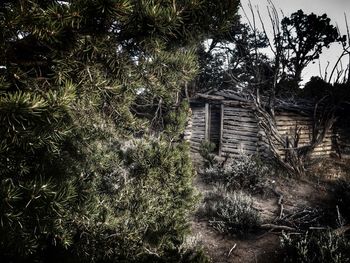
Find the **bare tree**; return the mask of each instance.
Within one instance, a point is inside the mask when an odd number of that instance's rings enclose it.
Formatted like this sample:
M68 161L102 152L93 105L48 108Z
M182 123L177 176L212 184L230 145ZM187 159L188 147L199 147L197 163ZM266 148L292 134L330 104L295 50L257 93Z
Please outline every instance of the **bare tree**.
M255 114L258 120L259 126L264 134L262 134L270 152L282 167L286 168L291 174L303 176L306 171L306 165L309 161L312 153L316 147L320 145L335 122L336 119L334 114L336 107L328 104L325 97L318 101L314 106L312 116L311 137L307 145L299 145L299 141L301 133L301 127L295 126L293 133L286 136L281 134L277 127L276 120L267 109L266 104L263 102L258 94L252 96L255 107ZM296 107L301 111L310 112L310 106L305 105L304 109L301 105L291 105L291 109ZM287 108L285 104L284 106L285 110Z
M342 46L342 52L338 58L333 68L329 77L328 82L332 82L333 81L333 77L335 77L334 82L337 83L346 83L350 84L350 33L349 26L346 13L344 16L346 27L346 37L343 37ZM347 56L348 58L348 65L344 68L342 64L343 58ZM340 36L340 31L338 26L338 31Z
M312 60L318 57L321 51L321 47L332 41L337 36L332 36L327 43L315 43L315 47L310 46L303 55L299 55L301 51L293 47L293 43L291 29L286 27L283 29L281 25L280 15L273 3L269 0L269 5L267 9L272 30L272 39L269 38L260 10L256 7L262 30L268 40L269 47L274 57L272 69L273 71L273 79L268 98L262 99L258 88L254 94L251 94L255 107L255 113L265 141L274 158L285 168L292 174L301 175L305 174L306 165L310 158L311 154L317 146L322 143L327 133L332 127L335 121L334 112L336 107L329 105L326 96L314 104L314 108L298 106L300 111L308 111L310 116L312 116L312 121L309 144L301 146L299 141L300 137L301 127L296 126L293 132L287 136L281 134L277 127L275 115L276 97L276 92L281 81L289 68L288 64L294 56L294 61L297 66L296 69L295 77L299 79L303 68ZM315 15L309 17L300 12L297 13L300 19L318 19ZM249 24L256 33L255 15L252 15L253 19ZM296 58L301 57L305 57L309 54L308 59L298 61ZM248 6L252 14L254 13L253 7L250 3ZM282 21L288 22L281 10ZM326 19L326 16L321 16L322 20ZM245 14L248 20L248 16Z

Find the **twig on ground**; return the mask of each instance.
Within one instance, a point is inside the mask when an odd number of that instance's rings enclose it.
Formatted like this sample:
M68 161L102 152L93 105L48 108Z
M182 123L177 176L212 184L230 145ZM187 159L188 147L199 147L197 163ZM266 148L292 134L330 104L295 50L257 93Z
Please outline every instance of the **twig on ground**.
M325 227L309 227L309 230L326 230L329 228Z
M148 254L149 253L150 255L154 255L159 258L160 258L159 254L157 254L157 253L152 251L145 247L144 248Z
M282 201L283 203L283 195L280 195L278 202L278 203L280 206L280 211L279 218L281 219L283 217L283 213L284 207Z
M228 254L228 258L229 257L232 251L236 248L237 244L235 243L230 250Z

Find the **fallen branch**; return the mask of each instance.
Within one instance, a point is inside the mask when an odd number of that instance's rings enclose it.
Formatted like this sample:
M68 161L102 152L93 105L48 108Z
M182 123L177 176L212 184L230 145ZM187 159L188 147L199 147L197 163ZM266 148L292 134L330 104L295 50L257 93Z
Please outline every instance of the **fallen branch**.
M309 230L326 230L330 228L327 227L309 227Z
M292 231L296 231L297 229L290 227L281 225L269 224L264 224L260 226L263 230L264 229L281 230Z
M323 213L321 209L305 207L301 209L282 216L281 218L277 219L277 224L287 225L291 227L293 227L297 229L301 229L305 230L315 226L322 215Z
M283 213L284 207L282 201L283 203L283 195L280 195L278 202L278 205L280 205L280 211L279 218L281 219L283 217Z

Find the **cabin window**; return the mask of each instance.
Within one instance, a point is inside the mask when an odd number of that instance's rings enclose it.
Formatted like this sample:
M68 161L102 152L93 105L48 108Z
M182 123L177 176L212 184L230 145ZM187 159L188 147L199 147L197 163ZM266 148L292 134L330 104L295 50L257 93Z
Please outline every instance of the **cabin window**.
M215 149L214 152L218 154L219 152L220 145L221 131L221 105L217 105L213 104L212 105L206 104L206 139L215 145Z

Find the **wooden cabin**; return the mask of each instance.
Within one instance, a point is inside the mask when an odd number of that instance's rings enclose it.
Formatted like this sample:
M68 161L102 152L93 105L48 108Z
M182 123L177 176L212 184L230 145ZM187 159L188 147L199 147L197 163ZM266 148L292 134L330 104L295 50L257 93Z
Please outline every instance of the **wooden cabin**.
M207 94L198 94L190 100L190 105L192 113L185 134L185 139L189 141L193 152L198 152L203 141L210 141L216 145L216 153L220 156L228 155L233 156L243 153L251 155L256 154L268 157L270 153L269 148L264 131L259 127L258 118L256 117L255 106L251 97L238 92L226 90ZM298 146L306 145L311 141L314 105L308 101L295 101L291 102L278 100L275 109L276 122L278 131L281 135L292 139L298 128ZM335 148L333 144L334 136L333 128L327 132L323 142L317 146L312 153L312 157L325 157L335 152ZM284 149L280 149L282 157Z

